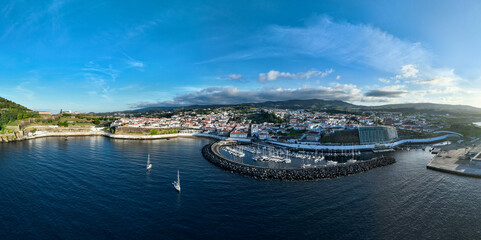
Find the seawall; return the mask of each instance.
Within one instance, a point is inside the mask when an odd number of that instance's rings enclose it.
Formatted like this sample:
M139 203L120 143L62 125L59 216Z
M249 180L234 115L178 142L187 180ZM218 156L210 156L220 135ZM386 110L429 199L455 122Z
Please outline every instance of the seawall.
M203 156L211 163L221 168L231 172L262 179L296 180L312 180L324 178L333 178L343 176L345 176L368 171L374 168L385 166L395 163L395 159L392 157L379 157L364 161L358 161L354 163L343 163L331 166L314 167L301 169L302 168L295 168L277 169L240 163L229 159L225 157L220 153L219 148L225 144L219 142L215 142L206 145L202 149Z
M301 143L297 144L291 143L285 143L274 141L266 141L272 144L280 146L287 147L291 149L306 150L322 150L327 151L331 150L333 151L352 150L353 148L357 150L365 151L369 150L373 150L380 146L384 148L391 148L400 146L406 144L419 144L434 143L442 141L445 141L448 137L454 134L450 134L437 137L422 139L406 139L397 141L393 143L377 144L350 145L325 145L315 144Z
M10 140L4 140L0 139L0 143L3 142L11 142L27 140L39 138L50 137L88 136L102 136L114 139L137 140L147 140L166 139L180 137L204 137L213 139L217 140L221 140L226 139L223 137L209 134L197 133L179 133L173 134L151 135L121 135L108 133L100 131L87 131L85 132L51 132L37 135L33 136L24 136L19 138L15 138Z

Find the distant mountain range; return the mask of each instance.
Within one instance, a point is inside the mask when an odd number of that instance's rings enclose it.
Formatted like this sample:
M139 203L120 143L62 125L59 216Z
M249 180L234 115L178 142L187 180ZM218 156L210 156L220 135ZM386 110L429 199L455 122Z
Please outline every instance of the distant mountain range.
M231 107L240 108L244 107L263 108L292 109L320 110L331 111L343 111L347 112L370 111L387 111L409 113L407 112L426 113L473 114L476 115L481 114L481 108L478 108L466 105L452 105L446 104L424 103L386 104L388 105L370 106L357 105L338 100L309 99L309 100L270 101L258 103L249 103L225 105L197 105L178 107L153 107L140 109L126 112L143 112L161 110L184 109L202 109L224 107Z
M123 111L127 113L131 112L136 113L158 111L178 109L201 109L225 107L244 108L248 107L253 108L265 108L290 109L294 110L299 109L326 111L356 112L363 111L385 111L409 113L423 113L460 114L481 115L481 108L478 108L466 105L434 104L436 103L415 103L391 104L376 106L369 106L357 105L338 100L309 99L309 100L270 101L258 103L249 103L225 105L197 105L178 107L153 107L127 111ZM14 120L14 116L19 113L24 113L30 109L19 104L0 97L0 119L7 120Z

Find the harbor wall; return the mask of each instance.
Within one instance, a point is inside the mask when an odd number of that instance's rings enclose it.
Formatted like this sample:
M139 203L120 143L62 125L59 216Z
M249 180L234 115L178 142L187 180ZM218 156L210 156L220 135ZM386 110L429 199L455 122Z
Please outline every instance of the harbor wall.
M395 159L392 157L378 157L363 161L358 161L354 163L341 163L336 165L305 168L290 168L278 169L252 165L236 162L225 157L220 153L219 148L227 145L220 142L215 142L208 144L202 148L202 155L211 163L225 170L240 174L262 179L296 180L312 180L324 178L333 178L343 176L345 176L368 171L374 168L385 166L395 163Z
M173 134L151 135L124 135L107 133L102 131L95 131L73 132L47 132L30 136L26 136L18 137L12 136L8 138L9 136L0 135L0 142L11 142L27 140L39 138L50 137L56 137L93 136L103 136L114 139L137 140L147 140L166 139L180 137L202 137L209 138L217 140L223 140L226 138L219 136L210 134L200 133L179 133Z
M443 141L450 137L456 134L448 134L446 135L431 138L421 139L406 139L397 141L392 143L378 144L349 145L326 145L303 143L283 143L275 141L266 141L269 143L280 146L287 147L292 149L307 150L323 150L330 151L328 150L339 151L349 151L353 149L364 151L371 150L375 149L380 146L384 148L391 148L400 146L406 144L420 144L433 143Z

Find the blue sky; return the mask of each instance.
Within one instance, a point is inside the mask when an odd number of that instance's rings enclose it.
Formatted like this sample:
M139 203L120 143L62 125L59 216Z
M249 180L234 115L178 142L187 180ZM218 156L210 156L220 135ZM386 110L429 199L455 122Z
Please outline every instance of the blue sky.
M358 104L371 105L410 102L428 102L472 105L481 107L481 27L481 1L198 1L93 1L65 0L43 1L7 1L0 2L0 95L33 109L57 112L61 109L88 112L116 111L142 107L201 104L219 104L313 98L342 100Z

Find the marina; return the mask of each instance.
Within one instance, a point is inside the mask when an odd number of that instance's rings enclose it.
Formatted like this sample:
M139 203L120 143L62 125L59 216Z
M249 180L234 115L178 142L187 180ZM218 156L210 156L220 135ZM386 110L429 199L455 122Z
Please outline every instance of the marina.
M326 161L325 164L313 166L312 163L304 163L299 167L294 167L290 166L286 167L261 166L248 164L242 161L237 161L223 156L222 150L227 147L232 148L235 143L223 141L219 141L208 144L202 148L202 153L205 159L217 166L223 169L231 172L262 179L295 180L312 180L324 178L334 178L342 176L346 176L367 171L379 167L387 166L396 162L395 158L388 156L381 156L375 157L362 161L351 159L342 163L330 160Z
M306 168L320 166L333 165L339 162L342 163L366 160L379 155L372 152L362 152L352 147L340 151L326 150L328 151L320 150L309 151L299 150L291 150L287 148L265 143L254 143L250 144L244 143L240 143L233 141L228 141L229 144L224 147L220 148L219 152L235 161L256 166L265 166L273 168Z

